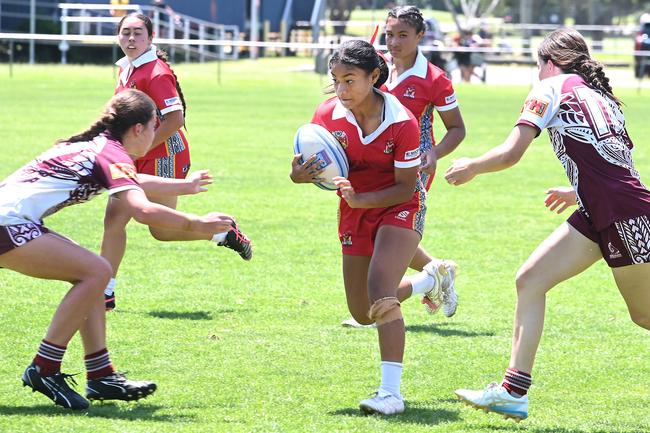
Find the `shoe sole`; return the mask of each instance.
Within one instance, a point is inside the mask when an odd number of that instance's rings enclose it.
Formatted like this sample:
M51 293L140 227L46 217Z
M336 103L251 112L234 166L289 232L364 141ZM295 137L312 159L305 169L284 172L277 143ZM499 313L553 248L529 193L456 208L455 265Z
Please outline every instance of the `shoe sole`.
M448 265L452 268L453 268L453 273L452 271L454 281L451 285L455 293L455 282L459 272L459 267L455 261L451 260L445 260L444 262L446 267ZM444 313L444 307L443 309L443 313L445 317L450 318L454 316L456 314L458 306L458 301L457 299L456 304L456 305L453 311L449 314ZM447 270L445 266L445 270L446 274L448 274ZM457 298L458 300L458 295Z
M369 406L361 405L359 407L362 412L366 415L373 415L390 416L402 414L405 411L389 414L385 414L374 409Z
M441 304L437 304L430 299L427 295L424 295L421 301L421 303L425 305L426 310L428 314L432 315L436 314L439 310L441 306Z
M456 393L457 398L462 402L467 405L477 410L482 410L487 413L490 412L500 415L505 419L511 419L518 423L523 420L527 418L527 414L526 416L514 413L507 413L493 410L491 407L487 406L479 405L472 402L461 395Z
M122 401L137 401L146 398L154 393L156 390L155 388L142 393L135 395L127 395L123 396L124 398L119 397L111 398L106 398L106 397L86 395L86 398L91 401L113 401L117 400Z

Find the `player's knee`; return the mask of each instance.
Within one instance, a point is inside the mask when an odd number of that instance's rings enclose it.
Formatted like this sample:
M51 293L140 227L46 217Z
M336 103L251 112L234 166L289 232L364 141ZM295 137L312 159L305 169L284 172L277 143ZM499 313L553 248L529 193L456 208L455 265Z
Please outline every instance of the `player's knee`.
M520 268L517 273L515 279L515 284L518 296L524 295L535 294L543 295L550 287L545 287L548 286L538 272L534 272L532 269L526 268Z
M399 320L403 320L399 300L395 297L386 297L377 300L372 304L368 313L368 318L379 326Z
M362 325L369 325L374 323L374 320L370 318L367 314L367 312L355 311L351 311L351 315L355 321Z
M630 316L632 321L637 325L645 329L650 330L650 312L630 311Z

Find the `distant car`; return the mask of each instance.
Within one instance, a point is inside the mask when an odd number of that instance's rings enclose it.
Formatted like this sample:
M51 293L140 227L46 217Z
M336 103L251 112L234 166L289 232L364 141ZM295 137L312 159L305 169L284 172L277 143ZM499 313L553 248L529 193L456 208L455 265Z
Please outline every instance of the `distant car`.
M639 32L637 34L635 40L635 51L647 51L650 55L650 21L642 21ZM650 75L650 56L635 56L635 61L634 70L636 78L641 78L645 75Z

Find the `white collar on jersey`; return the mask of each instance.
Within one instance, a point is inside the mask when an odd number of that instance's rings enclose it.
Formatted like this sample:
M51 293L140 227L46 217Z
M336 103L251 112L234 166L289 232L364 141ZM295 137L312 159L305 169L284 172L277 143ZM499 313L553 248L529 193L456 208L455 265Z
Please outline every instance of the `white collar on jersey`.
M410 76L414 76L425 79L428 71L428 61L419 48L417 53L414 65L409 69L405 71L400 75L393 81L386 81L386 86L388 90L392 90L404 80ZM388 65L389 69L389 80L395 67L392 61L392 57L387 56L389 63Z
M153 43L149 50L142 54L132 62L131 62L127 56L125 56L120 59L115 63L118 67L122 68L122 72L120 75L120 80L124 86L127 81L133 68L136 68L150 62L154 61L158 58L156 54L157 48Z
M381 91L375 88L374 91L384 98L384 106L385 116L382 122L376 130L367 136L363 137L363 132L359 126L353 113L349 110L345 108L338 99L332 113L332 120L344 118L357 128L358 133L361 143L365 145L369 144L373 141L390 126L395 123L405 121L409 119L409 115L407 111L395 96Z

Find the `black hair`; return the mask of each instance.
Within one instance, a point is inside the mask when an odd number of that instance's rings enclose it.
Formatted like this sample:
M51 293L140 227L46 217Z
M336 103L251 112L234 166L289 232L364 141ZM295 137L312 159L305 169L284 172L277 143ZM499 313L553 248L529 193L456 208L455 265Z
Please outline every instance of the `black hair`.
M182 90L178 79L175 73L169 64L168 54L163 50L157 48L156 56L170 67L170 70L175 79L176 85L176 89L180 97L183 109L183 113L184 119L187 110L184 95ZM144 24L149 36L153 36L153 24L151 20L148 16L141 13L134 12L126 15L119 21L117 28L117 33L119 36L123 23L127 17L134 17L144 22Z
M156 106L152 99L143 92L136 89L126 89L112 97L106 105L100 117L85 131L72 136L67 139L60 139L56 143L72 143L86 141L90 141L103 132L108 131L111 136L121 141L124 134L133 126L139 123L143 125L151 121L154 116Z
M418 34L426 29L425 23L421 11L417 7L413 6L398 6L388 11L388 18L395 18L407 24L415 29Z
M357 39L344 42L334 51L329 61L330 70L334 64L342 64L359 68L370 74L376 69L380 69L380 76L374 84L374 88L378 88L388 80L389 71L385 59L375 49L372 45L362 40Z

